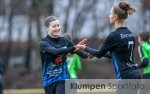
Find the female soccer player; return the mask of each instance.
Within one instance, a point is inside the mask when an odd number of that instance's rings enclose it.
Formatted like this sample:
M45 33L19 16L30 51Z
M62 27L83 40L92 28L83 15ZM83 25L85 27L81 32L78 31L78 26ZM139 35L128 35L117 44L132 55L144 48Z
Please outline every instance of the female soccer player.
M42 73L43 83L44 89L46 94L65 94L65 79L69 79L70 78L69 75L67 68L66 61L66 57L67 53L73 53L76 47L74 45L70 40L63 38L65 37L60 37L60 29L61 31L60 23L58 18L54 16L48 16L45 22L45 28L48 34L45 38L41 39L41 40L39 43L40 47L40 51L42 63ZM84 58L87 58L87 53L83 52L76 52L78 55ZM78 44L83 44L86 40L83 41Z
M124 83L125 80L120 80L123 79L141 79L141 76L136 67L134 61L134 54L135 38L133 33L126 27L124 25L125 20L128 18L128 14L129 15L136 11L137 10L128 3L124 1L120 2L119 1L118 5L113 6L110 11L110 15L109 16L110 22L116 29L116 30L110 33L106 39L101 49L97 50L91 48L84 45L77 45L78 49L85 49L86 52L90 53L95 56L99 58L100 58L104 55L109 51L111 54L115 69L117 77L118 80L119 78L119 83ZM138 90L138 88L136 89L131 89L123 88L126 90L117 90L117 94L136 94ZM135 84L139 83L139 80L131 80L136 82L130 82Z
M110 11L109 20L110 18L110 23L115 26L116 30L110 33L106 39L101 49L97 50L91 48L84 45L78 45L78 48L83 49L85 49L86 52L90 53L95 56L99 58L103 56L107 52L109 51L111 54L113 61L117 77L117 79L140 79L141 77L134 63L134 54L135 38L133 33L126 27L124 25L125 20L128 18L128 14L129 15L136 11L136 9L134 8L128 3L124 1L122 1L117 5L112 7Z

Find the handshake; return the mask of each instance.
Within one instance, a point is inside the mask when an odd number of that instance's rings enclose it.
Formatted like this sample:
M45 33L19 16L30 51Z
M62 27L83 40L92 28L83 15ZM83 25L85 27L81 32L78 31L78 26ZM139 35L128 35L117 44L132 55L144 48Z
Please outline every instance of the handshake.
M86 46L87 39L84 39L81 41L76 45L75 46L76 50L75 48L74 52L85 50Z
M84 39L81 41L76 45L75 44L75 48L74 52L82 51L86 49L86 45L87 39ZM88 59L92 59L94 56L92 54L88 53Z

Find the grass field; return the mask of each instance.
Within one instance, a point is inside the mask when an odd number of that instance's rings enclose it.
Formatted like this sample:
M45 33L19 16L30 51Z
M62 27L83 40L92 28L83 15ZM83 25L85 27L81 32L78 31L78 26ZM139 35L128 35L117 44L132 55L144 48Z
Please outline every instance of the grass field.
M39 89L14 89L4 90L4 94L45 94L44 90L41 88ZM95 94L99 93L97 94L104 94L99 92L105 92L107 94L107 93L111 93L111 94L116 91L104 90L95 90L97 89L93 90L92 92L89 90L81 90L78 92L82 93L89 94L87 93L93 94L97 93Z
M4 94L45 94L43 89L10 89L8 90L4 90Z

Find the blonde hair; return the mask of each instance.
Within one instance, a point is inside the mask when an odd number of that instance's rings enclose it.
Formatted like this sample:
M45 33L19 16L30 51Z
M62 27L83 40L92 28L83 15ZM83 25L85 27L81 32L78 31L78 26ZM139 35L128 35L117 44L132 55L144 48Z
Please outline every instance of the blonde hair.
M117 4L119 5L114 6L114 11L113 9L114 14L116 14L120 20L121 18L122 20L127 19L128 15L130 15L134 12L136 11L136 7L135 9L132 5L131 7L131 3L130 5L129 3L125 1L122 1Z

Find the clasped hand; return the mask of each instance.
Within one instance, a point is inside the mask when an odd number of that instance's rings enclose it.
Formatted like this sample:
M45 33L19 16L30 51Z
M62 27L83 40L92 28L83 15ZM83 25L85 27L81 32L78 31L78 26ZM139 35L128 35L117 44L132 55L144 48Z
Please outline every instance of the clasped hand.
M87 39L84 39L81 41L76 45L75 46L76 50L75 48L74 52L85 50L86 46ZM91 59L94 57L92 54L88 53L88 57L86 58Z
M81 41L76 45L75 46L76 50L75 48L74 52L85 50L86 46L87 39L84 39Z

